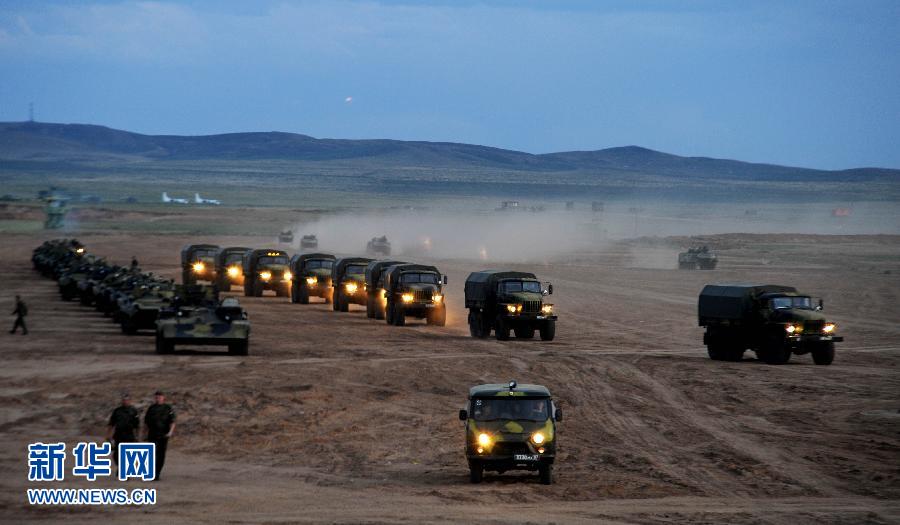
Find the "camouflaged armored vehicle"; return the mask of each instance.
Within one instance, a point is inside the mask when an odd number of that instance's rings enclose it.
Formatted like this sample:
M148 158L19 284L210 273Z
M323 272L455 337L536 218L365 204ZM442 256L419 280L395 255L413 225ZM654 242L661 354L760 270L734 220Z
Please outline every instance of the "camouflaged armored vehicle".
M788 362L792 354L802 354L811 353L815 364L828 365L832 363L835 352L834 343L844 339L835 335L836 325L823 316L821 299L814 303L811 297L798 293L794 287L774 285L729 284L705 285L700 295L698 305L699 325L707 329L702 340L707 347L709 357L714 360L741 361L746 350L753 350L758 358L770 364L783 364Z
M446 306L443 294L442 287L447 284L447 277L441 274L437 267L417 264L401 264L389 267L384 273L384 286L386 306L386 323L398 326L403 326L407 317L426 319L428 325L444 326L446 322Z
M141 330L151 330L156 328L156 324L160 311L171 306L176 294L176 286L170 281L156 281L142 284L130 294L119 300L119 309L116 319L119 323L123 333L131 335Z
M182 280L182 284L195 284L200 281L214 283L216 276L215 265L217 253L220 249L219 246L210 244L192 244L184 247L181 252Z
M293 231L289 230L279 232L278 239L279 243L289 244L293 242L294 238Z
M308 235L303 235L300 242L300 250L303 252L308 252L313 251L318 249L318 241L316 235L312 234Z
M290 269L294 277L291 286L291 303L308 304L310 297L322 297L326 303L331 302L331 274L335 260L335 255L320 253L297 254L291 258Z
M86 254L84 245L75 239L58 239L45 242L33 250L32 261L34 268L44 276L58 279L63 272L68 270L74 265Z
M366 254L372 257L386 257L391 255L391 245L386 236L382 236L380 237L374 237L369 241L367 243Z
M471 273L465 282L465 307L469 309L468 321L471 335L478 338L488 338L493 328L497 340L509 340L511 330L518 338L533 339L535 329L539 331L542 340L549 341L554 339L557 319L552 304L544 303L544 297L553 293L552 283L545 289L533 273L509 271L486 270Z
M537 470L542 484L551 484L553 480L553 470L558 447L557 423L562 420L561 410L556 408L548 388L538 385L518 385L514 380L506 384L486 384L472 387L469 391L467 408L459 411L459 419L465 422L465 452L469 467L471 483L482 482L484 471L495 471L501 474L509 470Z
M689 248L686 252L679 253L678 260L679 269L696 270L694 269L707 270L715 270L718 260L716 254L710 252L707 246Z
M97 271L102 271L106 268L105 265L100 266L91 258L81 258L73 261L72 265L61 271L57 282L61 298L65 301L69 301L80 297L79 284L88 278Z
M230 296L220 300L212 287L196 285L178 287L172 307L161 310L156 325L156 352L163 354L172 353L177 345L218 345L227 346L229 354L238 355L248 355L250 323L247 315L236 298Z
M345 257L335 261L332 271L332 305L334 311L348 312L349 304L366 305L367 297L365 285L365 269L372 259L359 257Z
M365 280L367 299L366 305L367 311L367 317L383 320L386 314L386 300L384 286L384 271L390 267L399 264L408 264L403 261L381 260L373 260L367 265L365 273Z
M244 280L242 265L244 256L252 250L250 248L242 247L227 247L220 250L217 254L215 260L216 283L220 291L226 292L230 291L232 286L243 286Z
M257 249L246 253L242 261L242 267L244 278L244 296L262 297L264 290L273 290L278 297L289 297L293 276L289 267L289 256L286 251L274 249Z

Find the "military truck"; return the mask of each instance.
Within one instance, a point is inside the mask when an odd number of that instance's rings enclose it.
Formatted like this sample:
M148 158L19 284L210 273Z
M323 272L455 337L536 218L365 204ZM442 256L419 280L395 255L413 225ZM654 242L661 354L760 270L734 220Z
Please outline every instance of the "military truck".
M535 329L539 331L541 339L545 341L552 341L555 336L557 317L554 313L553 305L543 301L545 296L552 294L554 288L548 283L546 290L533 273L495 270L486 270L469 274L465 284L465 307L469 309L468 320L471 336L478 338L489 337L493 328L497 340L509 340L511 330L517 337L525 339L533 338Z
M537 470L542 484L551 484L553 480L553 469L558 448L557 425L562 419L562 412L555 405L548 389L544 386L528 384L519 385L513 380L506 384L485 384L472 387L469 391L467 409L460 410L459 419L465 422L465 452L469 467L471 483L481 483L485 471L495 471L501 474L509 470Z
M407 264L403 261L383 260L373 260L367 266L365 272L365 280L367 299L366 305L367 309L367 317L382 320L385 318L386 308L386 303L384 289L384 272L390 267L399 264Z
M334 255L322 253L311 253L307 254L297 254L292 257L290 263L290 269L294 277L291 288L291 303L308 304L311 296L323 298L327 304L331 301L331 273L336 259Z
M281 243L289 244L293 242L294 238L293 231L289 230L284 230L279 233L278 240Z
M348 312L350 304L366 305L367 296L365 286L365 271L368 264L373 259L360 257L346 257L335 260L332 270L332 306L334 311Z
M289 297L293 276L289 268L289 256L286 251L274 249L256 249L246 253L242 260L242 269L244 277L244 295L258 297L262 296L264 290L270 290L275 291L277 297Z
M199 281L205 281L214 284L216 276L215 267L216 257L220 249L220 246L209 244L192 244L184 246L181 252L182 280L182 285L195 284Z
M161 310L156 329L156 352L162 354L168 354L174 352L176 345L227 345L229 354L238 355L248 355L250 327L248 316L234 296L228 296L220 301L213 287L197 285L189 285L178 288L172 307Z
M374 237L367 242L366 250L366 254L372 257L386 257L391 255L391 245L386 236L381 236L379 237Z
M444 326L446 322L446 306L443 295L442 286L447 284L447 277L441 274L436 267L417 264L400 264L389 267L384 273L384 287L386 307L386 323L398 326L403 326L407 317L426 319L428 325Z
M741 361L746 350L753 350L758 358L770 364L783 364L788 362L792 354L802 354L811 353L815 364L828 365L833 362L835 351L834 343L842 341L844 337L836 336L836 323L829 322L821 312L823 306L821 299L814 303L811 297L798 293L794 287L777 285L743 284L712 284L704 287L699 297L698 307L699 325L706 328L703 341L712 360Z
M300 242L300 249L302 252L313 251L318 249L318 241L316 235L312 234L307 235L303 235Z
M696 269L705 270L715 270L718 260L716 254L710 252L707 246L689 248L686 252L679 253L678 260L679 269L696 270Z
M242 267L243 256L252 250L250 248L242 247L227 247L220 250L217 254L215 260L216 283L220 291L225 292L231 291L231 286L243 286L244 282Z

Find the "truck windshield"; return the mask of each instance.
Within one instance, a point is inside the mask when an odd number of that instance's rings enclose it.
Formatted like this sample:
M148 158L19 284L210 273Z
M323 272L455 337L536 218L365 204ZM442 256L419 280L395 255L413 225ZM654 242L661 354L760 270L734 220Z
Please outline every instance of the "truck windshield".
M770 305L771 309L787 309L791 308L798 309L812 309L812 303L810 297L778 297L770 300Z
M535 281L504 281L499 284L499 292L502 293L530 292L541 293L541 287L539 282Z
M194 258L208 258L216 256L217 251L212 249L201 249L199 250L194 250Z
M306 269L331 269L333 266L333 260L309 260L306 264Z
M364 274L366 269L366 265L349 265L346 269L346 274Z
M415 283L438 284L438 276L433 273L402 273L400 279L401 283Z
M287 265L289 260L284 256L263 256L258 259L258 263L260 266L279 265Z
M472 418L477 421L514 420L547 421L549 414L549 399L495 398L477 398L472 401Z
M243 255L242 253L231 253L227 255L226 254L225 263L226 264L237 263L242 261Z

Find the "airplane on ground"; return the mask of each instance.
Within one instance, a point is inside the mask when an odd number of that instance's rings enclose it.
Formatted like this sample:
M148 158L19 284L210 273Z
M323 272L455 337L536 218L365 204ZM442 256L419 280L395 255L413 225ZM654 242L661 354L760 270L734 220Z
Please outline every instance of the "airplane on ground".
M169 197L166 192L162 192L162 202L164 203L185 204L189 203L188 199L184 198L179 198Z
M194 203L198 204L221 205L221 201L216 199L206 199L200 197L199 193L195 193Z

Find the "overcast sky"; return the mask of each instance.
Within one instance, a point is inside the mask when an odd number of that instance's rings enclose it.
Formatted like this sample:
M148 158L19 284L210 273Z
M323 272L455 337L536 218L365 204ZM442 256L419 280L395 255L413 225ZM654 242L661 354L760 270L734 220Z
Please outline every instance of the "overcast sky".
M900 167L900 1L800 2L465 1L153 2L45 2L0 0L0 120L26 120L31 100L38 121L91 123L150 134L192 134L280 130L334 138L386 138L476 143L538 153L635 144L668 152L834 169L861 166Z

